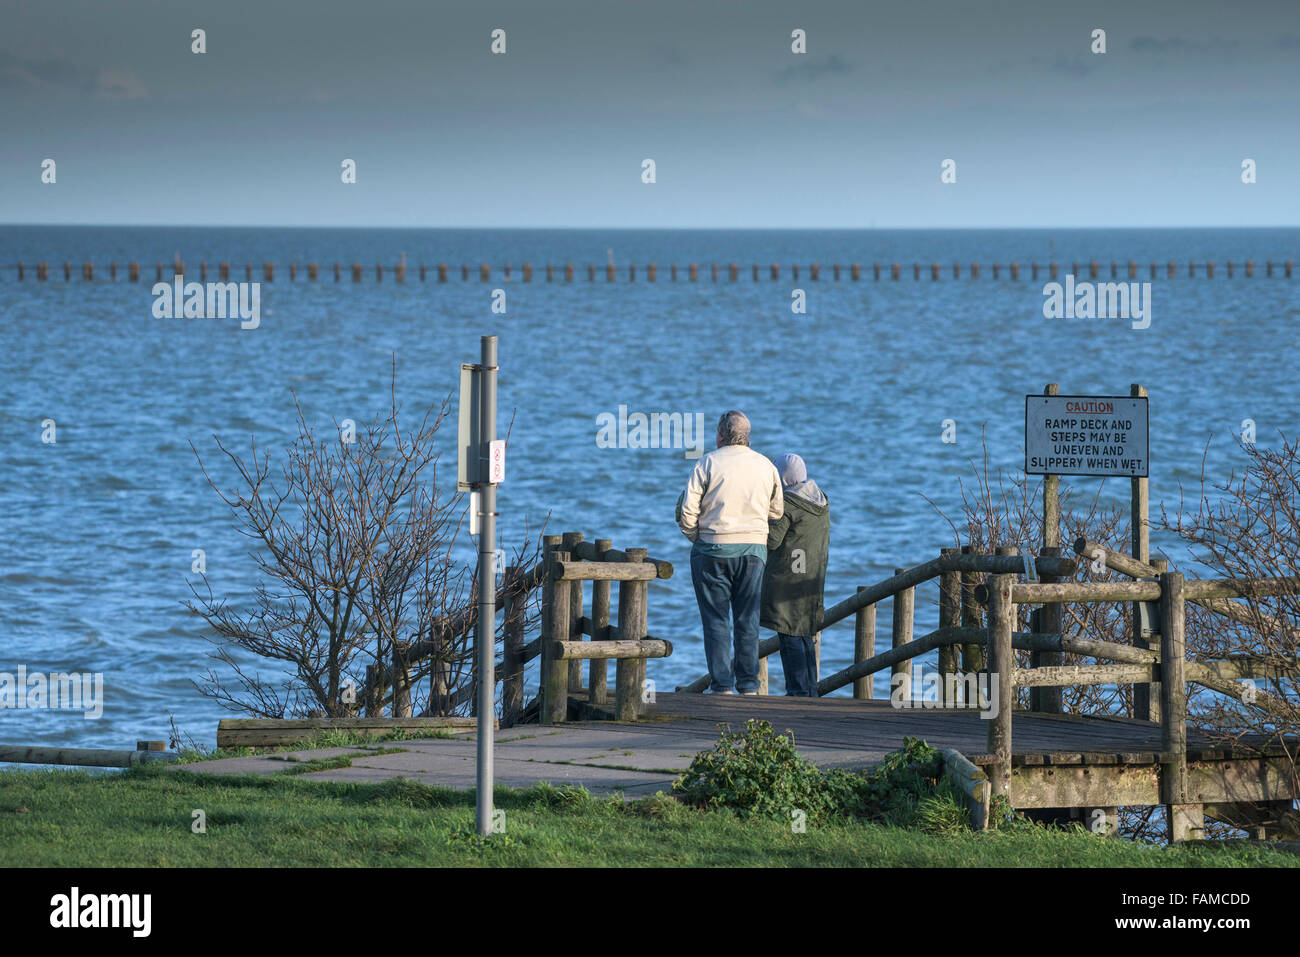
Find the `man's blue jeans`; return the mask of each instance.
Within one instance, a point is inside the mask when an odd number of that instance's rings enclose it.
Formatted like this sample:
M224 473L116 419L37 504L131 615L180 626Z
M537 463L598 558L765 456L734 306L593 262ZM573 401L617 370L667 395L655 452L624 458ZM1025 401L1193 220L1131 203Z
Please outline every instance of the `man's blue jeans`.
M817 672L815 637L794 636L778 633L780 652L786 687L786 696L816 696L817 680Z
M758 690L758 657L759 623L764 561L754 556L722 559L691 552L692 579L701 615L706 659L711 678L710 690L714 692L730 691L749 692ZM734 673L732 658L733 622L734 626Z

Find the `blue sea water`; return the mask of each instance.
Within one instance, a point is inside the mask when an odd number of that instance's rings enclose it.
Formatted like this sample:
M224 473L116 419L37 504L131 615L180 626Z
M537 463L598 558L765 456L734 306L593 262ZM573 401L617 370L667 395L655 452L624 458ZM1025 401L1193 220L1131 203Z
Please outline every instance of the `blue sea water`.
M596 437L602 412L703 412L710 433L720 411L735 407L751 416L754 447L770 456L798 451L831 500L833 521L827 604L953 544L953 530L937 510L959 517L959 479L971 480L984 428L991 469L1022 468L1024 396L1056 381L1065 393L1126 394L1134 381L1150 388L1152 510L1197 485L1207 438L1209 474L1222 478L1239 459L1232 438L1249 417L1265 445L1300 426L1294 371L1300 358L1300 278L1265 277L1264 261L1300 260L1300 230L669 231L205 229L8 226L0 231L0 670L103 672L106 702L98 721L66 712L0 710L0 741L110 747L166 736L168 713L193 737L211 744L222 710L190 685L209 664L200 622L186 611L193 549L204 549L214 589L241 597L254 585L248 546L203 478L190 444L212 459L213 437L278 452L293 433L293 393L318 428L344 418L366 421L385 407L393 355L407 407L440 399L456 388L460 362L477 360L480 334L499 335L502 425L515 416L499 528L507 545L550 516L550 531L578 530L673 561L679 573L650 587L649 629L675 643L673 657L649 663L649 676L662 689L695 678L704 666L684 540L671 521L674 502L693 463L682 450L598 448ZM1159 262L1148 330L1117 319L1048 320L1042 311L1045 270L1032 282L1027 263L1090 261L1140 263L1139 281ZM152 316L154 262L184 261L193 280L200 260L232 262L232 279L243 279L243 263L277 262L275 282L261 286L261 327L243 331L236 320L157 319ZM823 675L851 662L853 631L847 621L824 635ZM928 630L936 616L931 589L918 594L918 628ZM406 282L374 279L374 263L393 265L405 255ZM545 263L577 265L574 283L545 282ZM586 263L619 265L617 282L586 281ZM871 263L903 263L902 279L873 281ZM1225 262L1255 260L1256 276L1227 278ZM1020 280L992 277L992 262L1021 262ZM1186 263L1217 262L1216 278L1188 278ZM807 292L807 314L791 313L792 289ZM492 314L492 289L506 290L506 313ZM957 422L957 443L940 441L944 419ZM130 260L142 262L142 282L125 281ZM56 422L57 443L41 442L46 419ZM49 282L34 280L38 260L51 262ZM1120 499L1128 483L1113 480L1102 494ZM84 260L98 265L93 283L79 279ZM308 261L322 263L320 281L305 280ZM452 265L446 285L435 282L438 261ZM364 281L350 282L351 262L365 264ZM494 266L490 284L476 278L480 262ZM880 640L888 641L888 605L881 608ZM658 282L645 282L644 264L658 263ZM700 282L687 282L688 263L700 262ZM849 281L850 262L863 263L862 280ZM533 263L533 282L521 282L521 263ZM1168 260L1180 263L1176 279L1163 278ZM940 281L929 280L930 262L944 265ZM741 264L740 281L728 281L729 262ZM288 281L288 262L300 263L297 283ZM773 692L781 690L779 665L773 658ZM452 456L453 427L442 436Z

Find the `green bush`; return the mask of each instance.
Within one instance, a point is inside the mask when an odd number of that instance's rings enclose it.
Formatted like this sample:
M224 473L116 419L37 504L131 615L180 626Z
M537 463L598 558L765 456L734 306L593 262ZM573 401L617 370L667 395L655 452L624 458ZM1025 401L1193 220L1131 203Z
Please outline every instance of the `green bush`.
M698 754L682 777L674 784L674 791L687 805L707 809L728 808L743 818L760 817L790 820L793 812L802 811L807 825L836 820L870 820L938 832L969 826L964 796L943 778L942 753L919 739L905 737L903 749L888 754L879 766L868 771L820 770L797 753L792 734L777 735L768 722L750 719L742 732L734 733L724 724L714 750Z
M797 753L792 734L778 735L767 721L749 719L741 733L733 733L728 725L721 725L720 739L712 751L697 754L688 769L674 785L674 790L686 804L705 809L729 808L742 817L775 817L790 821L793 812L802 810L809 824L827 820L834 810L834 796L825 785L825 777L819 769Z

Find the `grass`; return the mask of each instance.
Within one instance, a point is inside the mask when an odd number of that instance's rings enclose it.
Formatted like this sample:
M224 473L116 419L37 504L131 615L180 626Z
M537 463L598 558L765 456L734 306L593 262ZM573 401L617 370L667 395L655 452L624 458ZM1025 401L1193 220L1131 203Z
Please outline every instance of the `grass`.
M385 742L396 742L421 739L448 739L466 736L440 728L436 729L396 729L380 734L369 734L348 730L331 730L314 732L295 744L263 748L242 747L232 748L218 748L182 747L177 751L178 759L176 763L185 764L230 758L340 747L357 747L366 748Z
M0 843L7 866L314 866L826 866L1225 867L1298 866L1300 858L1258 846L1161 848L1097 837L1080 829L1054 830L1021 823L983 834L955 828L933 833L881 824L808 825L806 833L793 833L790 824L770 819L743 820L729 810L693 810L662 794L631 803L594 797L579 789L539 786L525 790L497 789L496 806L505 812L505 833L482 839L473 834L474 794L398 780L363 784L310 781L291 775L225 777L151 766L111 775L71 771L0 771ZM206 834L190 831L196 808L206 813Z

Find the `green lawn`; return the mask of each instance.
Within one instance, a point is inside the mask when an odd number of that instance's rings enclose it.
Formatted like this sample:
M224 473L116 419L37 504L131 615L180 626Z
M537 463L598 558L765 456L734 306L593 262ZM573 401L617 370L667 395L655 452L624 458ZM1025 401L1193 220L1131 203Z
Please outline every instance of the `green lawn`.
M26 770L0 772L0 848L9 866L568 866L1079 866L1297 866L1300 858L1259 847L1149 847L1074 831L1053 831L1024 824L985 834L958 832L940 834L860 823L814 827L799 835L781 821L740 821L729 812L692 810L660 796L625 805L572 790L538 787L523 791L497 790L496 805L505 812L506 833L480 840L473 832L473 794L397 781L374 784L341 784L303 780L300 776L218 777L150 767L119 774ZM192 811L206 812L206 834L191 833Z

